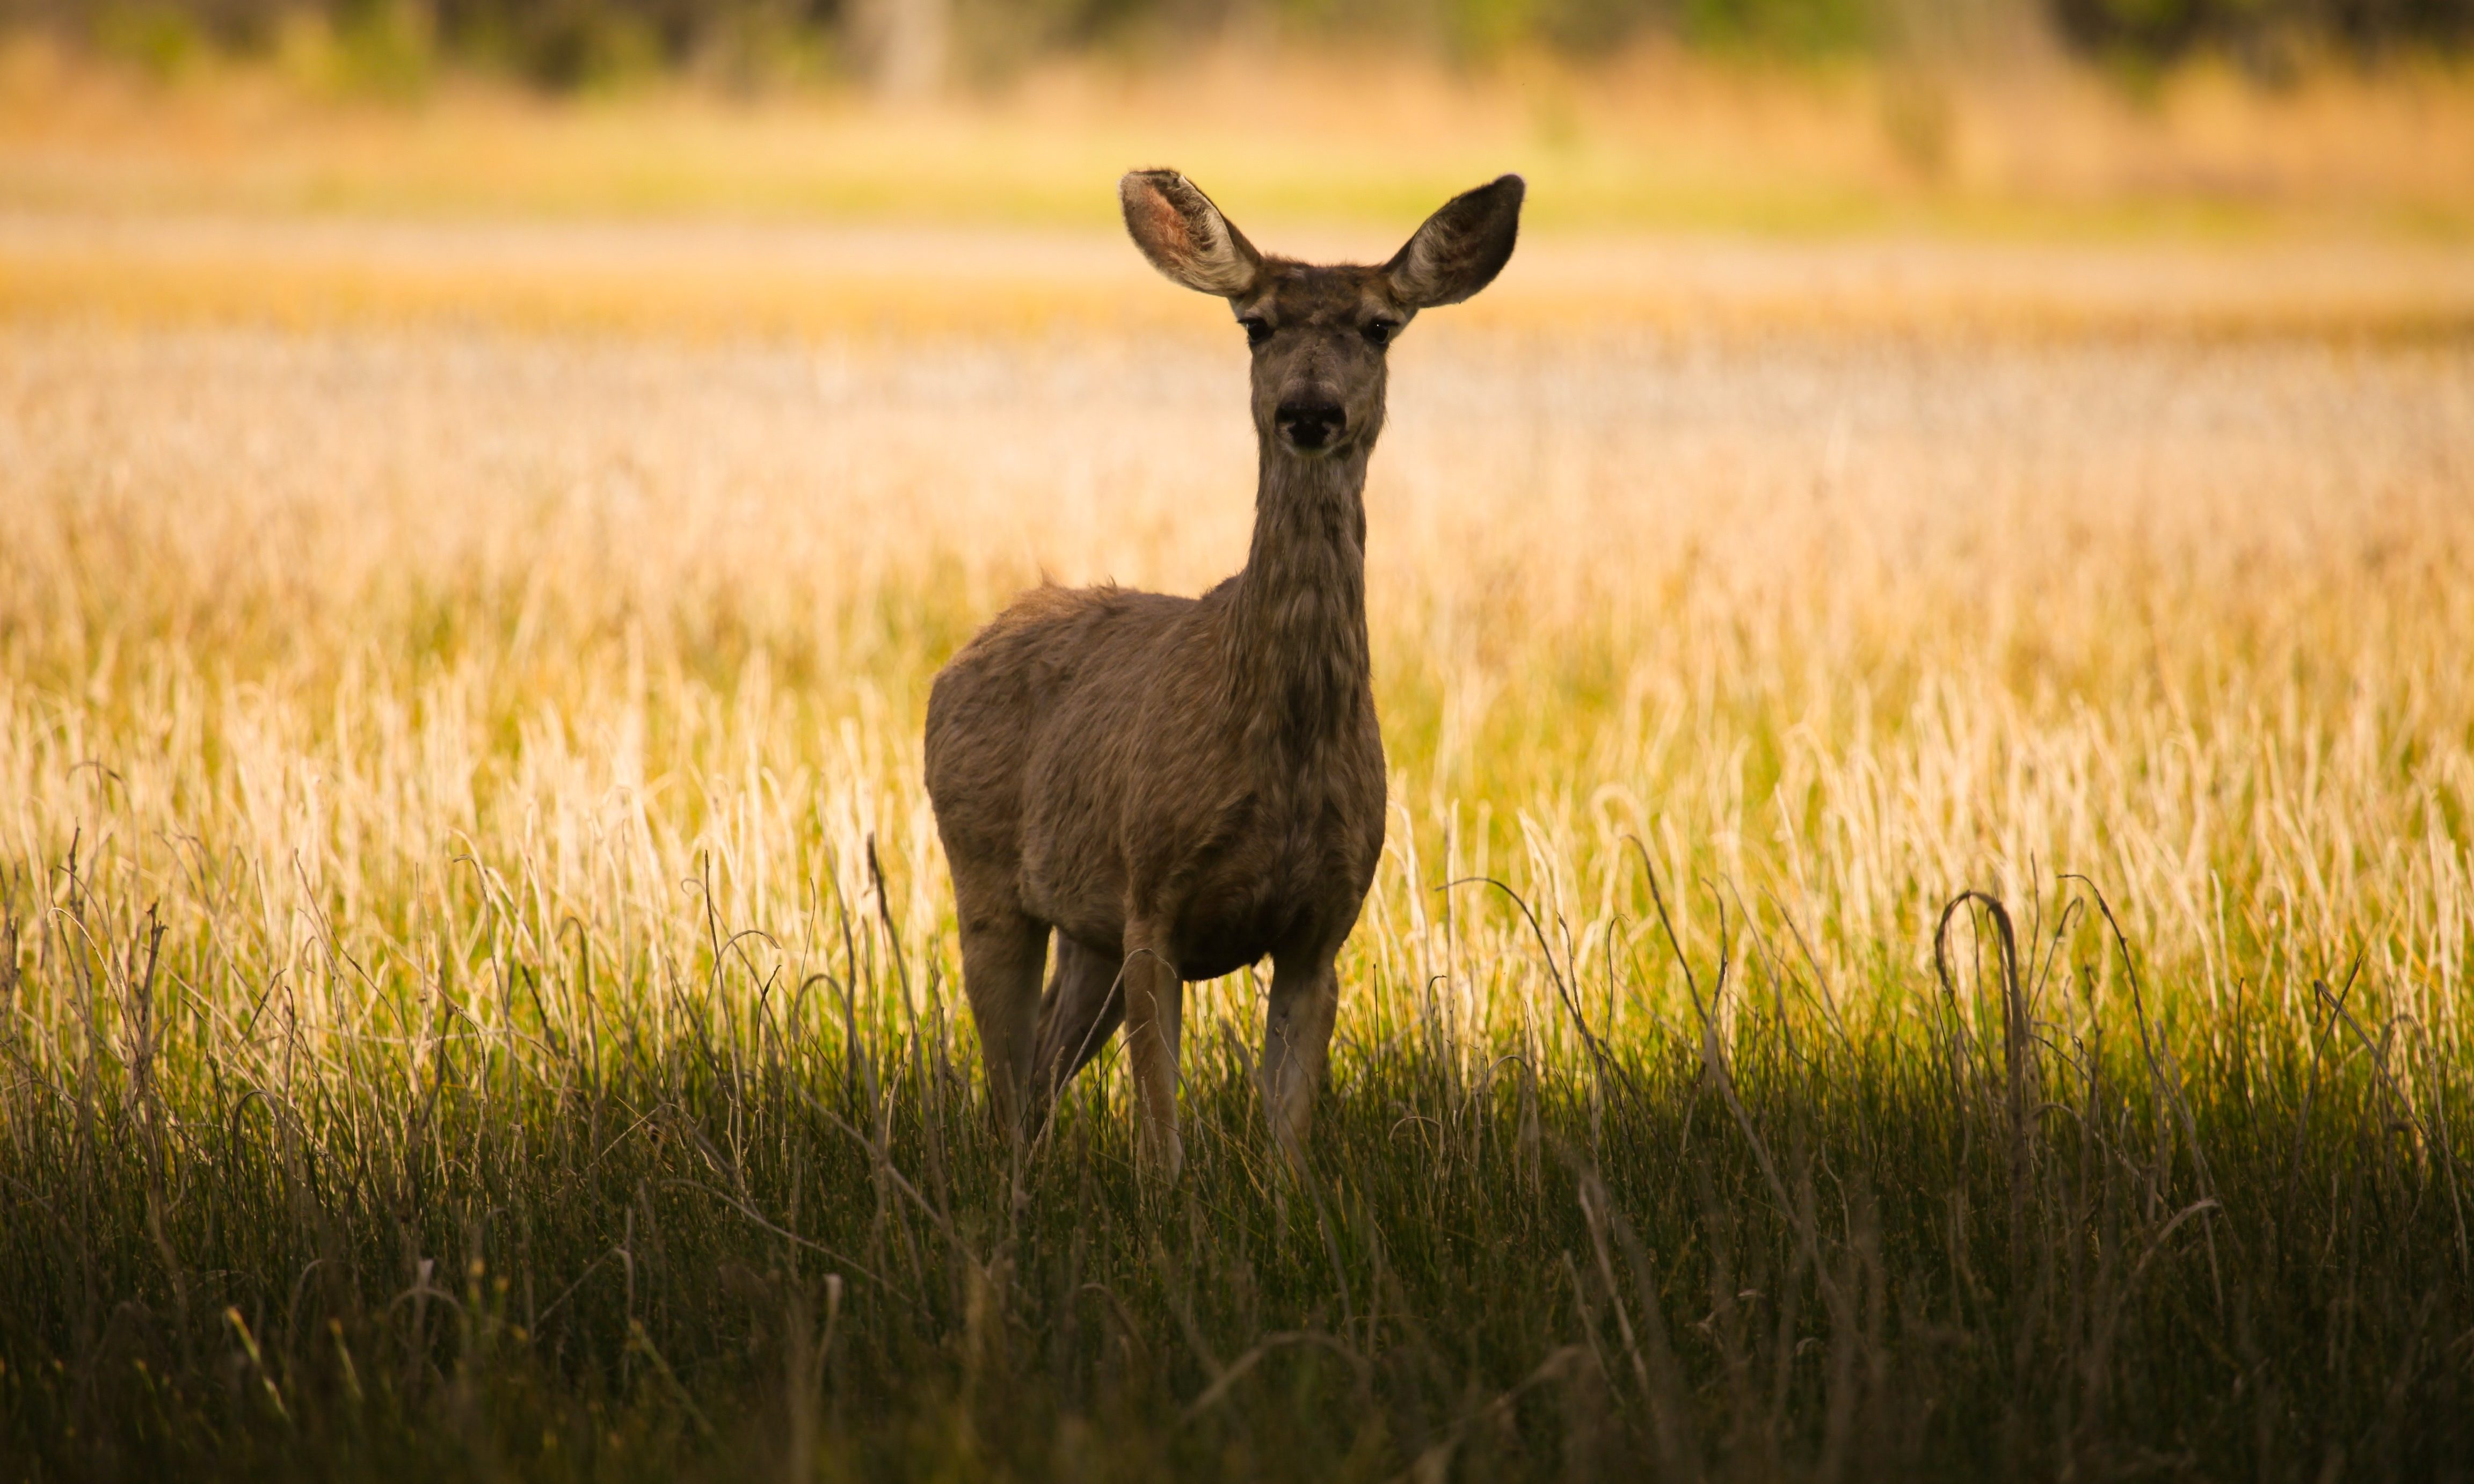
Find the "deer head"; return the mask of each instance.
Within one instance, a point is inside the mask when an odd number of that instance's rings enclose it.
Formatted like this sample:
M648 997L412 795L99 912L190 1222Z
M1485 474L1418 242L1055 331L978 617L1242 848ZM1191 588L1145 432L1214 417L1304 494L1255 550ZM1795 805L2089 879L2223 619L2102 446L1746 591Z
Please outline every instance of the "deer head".
M1326 457L1370 449L1382 426L1386 382L1386 350L1419 310L1465 301L1492 281L1514 251L1525 185L1511 174L1453 199L1431 216L1389 261L1379 266L1317 266L1262 255L1201 191L1175 170L1128 172L1120 182L1121 200L1129 233L1151 262L1172 280L1228 300L1251 348L1251 409L1262 445L1307 457Z

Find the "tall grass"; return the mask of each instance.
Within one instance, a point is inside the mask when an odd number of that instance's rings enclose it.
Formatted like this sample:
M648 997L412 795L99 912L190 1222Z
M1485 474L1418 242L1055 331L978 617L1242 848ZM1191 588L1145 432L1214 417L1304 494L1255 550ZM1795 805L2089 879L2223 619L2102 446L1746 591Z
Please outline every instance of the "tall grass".
M1137 1190L1117 1069L1085 1079L1037 1147L1007 1150L984 1128L914 747L928 673L1007 591L1042 572L1192 590L1241 560L1251 490L1237 351L1171 334L704 346L438 332L296 334L18 326L0 332L0 1454L19 1475L1258 1475L2447 1474L2472 1454L2465 992L2474 749L2466 449L2474 367L2455 342L1557 335L1420 324L1403 345L1370 501L1370 615L1396 804L1387 863L1343 965L1342 1042L1304 1180L1273 1159L1249 1081L1252 976L1200 986L1184 1073L1190 1177L1167 1195Z

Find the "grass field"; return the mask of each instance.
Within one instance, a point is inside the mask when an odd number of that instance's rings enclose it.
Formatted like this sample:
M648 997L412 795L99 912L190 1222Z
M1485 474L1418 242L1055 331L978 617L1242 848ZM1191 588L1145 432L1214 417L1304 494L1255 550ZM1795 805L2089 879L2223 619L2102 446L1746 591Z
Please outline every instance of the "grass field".
M1241 341L1215 307L1146 276L1128 246L1077 230L187 214L20 201L0 253L0 1473L73 1477L2457 1477L2474 1468L2474 1256L2467 979L2474 966L2474 371L2465 269L2420 240L1761 241L1541 230L1488 301L1421 319L1394 354L1393 415L1370 487L1370 618L1395 802L1385 865L1346 954L1337 1062L1303 1180L1273 1157L1248 1076L1262 985L1249 974L1200 988L1185 1063L1188 1178L1164 1198L1137 1191L1120 1067L1084 1079L1046 1140L1018 1157L986 1132L917 744L929 675L1013 590L1043 575L1193 591L1242 561L1252 492ZM1315 244L1382 252L1407 221L1324 224Z

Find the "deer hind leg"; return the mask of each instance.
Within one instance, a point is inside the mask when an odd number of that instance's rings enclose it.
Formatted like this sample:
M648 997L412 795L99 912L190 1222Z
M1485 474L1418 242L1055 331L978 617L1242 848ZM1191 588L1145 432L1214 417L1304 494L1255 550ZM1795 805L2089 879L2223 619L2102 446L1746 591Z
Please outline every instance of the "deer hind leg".
M1274 959L1261 1066L1263 1101L1275 1142L1292 1162L1302 1163L1315 1098L1325 1074L1328 1045L1334 1027L1338 995L1337 978L1332 956L1321 955L1303 959Z
M1125 1015L1120 981L1124 961L1116 956L1099 953L1059 933L1053 973L1040 1008L1032 1064L1031 1102L1026 1128L1035 1130L1066 1082L1104 1049Z
M965 991L979 1034L992 1115L1000 1130L1020 1133L1031 1086L1033 1030L1048 927L1013 910L975 913L966 907L961 914L960 942Z
M1158 938L1129 923L1122 977L1125 1025L1137 1110L1138 1157L1143 1175L1162 1185L1173 1183L1182 1170L1182 1146L1177 1128L1176 1090L1183 984L1176 967L1153 946Z

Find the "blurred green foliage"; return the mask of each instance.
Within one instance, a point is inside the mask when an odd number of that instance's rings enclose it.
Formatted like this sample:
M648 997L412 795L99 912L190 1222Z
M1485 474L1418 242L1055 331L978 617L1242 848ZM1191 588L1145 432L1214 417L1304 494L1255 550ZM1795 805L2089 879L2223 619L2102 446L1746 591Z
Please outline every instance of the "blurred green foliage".
M109 3L95 11L89 35L96 48L108 55L133 63L154 77L168 78L181 72L200 49L205 38L190 10L164 0L147 3Z
M2397 51L2457 53L2474 41L2474 0L0 0L0 26L48 26L158 76L173 76L208 50L289 54L338 85L393 93L416 88L440 59L504 71L554 89L584 87L667 68L698 71L734 83L866 72L888 32L933 11L953 69L964 76L992 76L1042 55L1091 49L1131 49L1231 33L1312 42L1382 39L1459 62L1530 46L1582 57L1652 36L1705 50L1792 59L1895 51L1919 30L1963 29L1989 10L2023 6L2074 49L2134 72L2202 50L2220 54L2271 80L2312 55L2334 52L2370 61Z
M2272 79L2291 72L2300 58L2332 49L2366 61L2405 51L2462 53L2474 41L2474 0L2048 0L2048 13L2060 36L2076 49L2126 63L2168 61L2203 48L2227 54L2252 71Z

